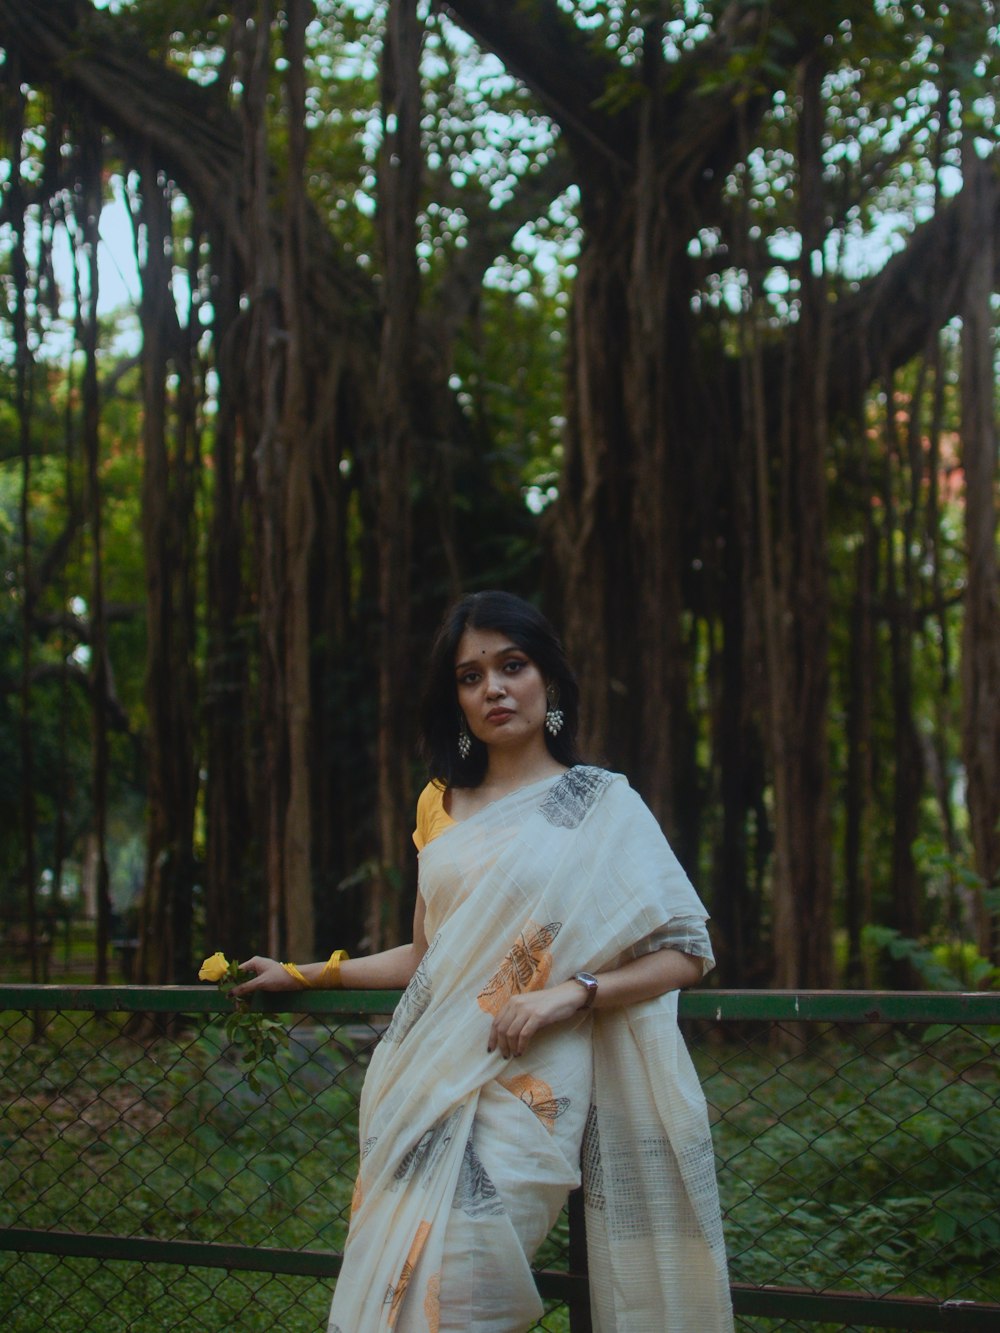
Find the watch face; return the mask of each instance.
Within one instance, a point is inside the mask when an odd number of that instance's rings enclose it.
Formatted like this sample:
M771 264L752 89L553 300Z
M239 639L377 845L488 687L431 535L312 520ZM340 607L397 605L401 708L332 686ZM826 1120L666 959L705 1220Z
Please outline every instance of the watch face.
M584 1007L589 1007L593 1002L596 997L598 986L597 980L592 974L584 972L575 973L573 979L583 986L587 993Z

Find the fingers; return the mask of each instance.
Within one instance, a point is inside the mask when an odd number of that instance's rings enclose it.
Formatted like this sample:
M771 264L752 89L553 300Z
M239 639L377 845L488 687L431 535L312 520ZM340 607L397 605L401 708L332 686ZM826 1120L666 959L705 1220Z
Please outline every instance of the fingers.
M274 960L257 955L239 964L240 971L255 974L231 988L230 997L241 998L259 989L267 989L268 975L269 971L275 966Z
M258 979L256 975L241 982L230 989L230 996L238 998L257 988ZM256 973L259 960L256 956L240 964L238 969L242 972L251 972Z
M506 1058L522 1055L538 1031L551 1024L571 1019L580 1008L584 995L581 987L574 981L551 988L512 996L492 1021L487 1049L490 1054L496 1049Z
M505 1026L494 1020L487 1046L488 1054L498 1050L504 1059L509 1059L511 1055L516 1053L512 1046L512 1036Z
M259 990L263 992L296 991L303 989L303 982L290 974L284 965L275 959L256 955L239 966L242 971L252 974L239 984L231 988L229 994L237 1000L253 994Z
M512 999L493 1020L488 1040L487 1050L490 1054L496 1049L506 1059L523 1054L540 1024L535 1015L522 1009Z

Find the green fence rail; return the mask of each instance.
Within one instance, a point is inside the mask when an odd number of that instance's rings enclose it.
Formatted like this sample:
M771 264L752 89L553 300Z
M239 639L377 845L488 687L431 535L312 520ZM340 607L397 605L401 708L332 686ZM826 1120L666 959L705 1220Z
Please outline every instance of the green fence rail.
M252 1087L221 1023L230 1006L214 989L0 985L0 1328L9 1333L110 1333L133 1328L183 1330L226 1326L297 1333L322 1328L339 1265L357 1159L356 1104L369 1054L398 996L390 992L328 992L262 997L256 1007L283 1016L289 1043ZM711 1107L738 1326L742 1330L806 1329L1000 1330L1000 996L993 994L705 991L683 994L680 1014ZM588 1329L581 1223L563 1217L540 1256L538 1282L547 1310L537 1329L552 1333Z

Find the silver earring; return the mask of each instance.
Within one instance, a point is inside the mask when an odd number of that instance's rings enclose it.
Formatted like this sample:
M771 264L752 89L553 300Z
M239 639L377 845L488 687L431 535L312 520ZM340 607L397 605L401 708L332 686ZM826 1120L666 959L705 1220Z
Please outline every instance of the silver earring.
M565 721L564 713L558 708L559 694L557 686L551 685L547 691L548 707L545 716L544 724L547 731L554 737L561 731Z
M457 747L459 755L462 760L468 759L472 748L470 735L468 731L465 717L463 715L460 722L459 734L458 738Z

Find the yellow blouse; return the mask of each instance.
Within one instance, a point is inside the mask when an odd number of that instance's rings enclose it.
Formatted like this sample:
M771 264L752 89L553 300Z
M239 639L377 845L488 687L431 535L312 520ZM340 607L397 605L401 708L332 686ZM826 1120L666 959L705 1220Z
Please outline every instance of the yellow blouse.
M416 816L416 827L412 836L415 845L419 852L427 844L455 823L444 807L445 788L436 781L431 781L423 790L418 798Z

